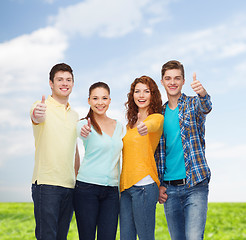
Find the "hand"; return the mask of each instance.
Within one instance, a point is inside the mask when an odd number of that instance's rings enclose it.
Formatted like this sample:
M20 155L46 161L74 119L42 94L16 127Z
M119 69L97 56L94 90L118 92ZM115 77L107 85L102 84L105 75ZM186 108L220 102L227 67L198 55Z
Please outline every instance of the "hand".
M32 120L36 123L40 123L44 122L46 115L46 107L47 107L45 103L45 97L43 94L41 102L37 104L33 111L32 118Z
M138 118L137 122L138 122L137 128L138 132L141 136L144 136L148 134L148 130L146 125L141 121L140 120L140 113L138 113Z
M160 204L164 204L162 203L166 202L168 196L167 196L166 192L166 188L164 186L160 186L159 189L159 199L158 200Z
M200 80L199 82L196 78L196 73L193 73L193 82L191 84L192 89L198 94L202 97L204 97L207 93L206 91L200 82Z
M84 125L81 129L81 134L80 135L85 138L88 136L91 131L91 121L89 117L88 120L87 124Z

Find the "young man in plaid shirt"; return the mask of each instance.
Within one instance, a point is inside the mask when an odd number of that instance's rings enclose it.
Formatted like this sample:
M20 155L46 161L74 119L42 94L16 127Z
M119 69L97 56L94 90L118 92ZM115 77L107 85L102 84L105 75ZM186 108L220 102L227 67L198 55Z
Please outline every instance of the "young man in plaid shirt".
M198 240L203 239L207 213L209 182L211 174L205 156L205 123L206 115L212 110L212 104L209 96L203 86L196 78L196 73L193 74L193 80L191 86L197 96L193 97L187 96L181 92L183 86L185 82L184 71L183 65L177 61L169 61L162 66L162 78L161 82L165 89L167 94L168 100L163 107L164 123L163 127L164 131L155 155L157 164L158 172L161 183L159 194L159 203L163 203L169 231L172 240Z

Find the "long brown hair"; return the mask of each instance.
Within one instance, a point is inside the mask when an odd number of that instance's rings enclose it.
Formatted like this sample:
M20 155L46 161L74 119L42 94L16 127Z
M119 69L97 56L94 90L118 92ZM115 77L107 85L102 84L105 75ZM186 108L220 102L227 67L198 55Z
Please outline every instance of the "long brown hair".
M126 109L126 119L127 117L129 127L132 128L137 121L138 107L135 102L134 99L133 94L134 96L135 86L139 83L141 83L147 85L150 90L151 94L150 104L148 109L148 113L149 115L155 113L161 113L162 109L162 104L161 95L157 85L153 79L147 76L141 76L140 78L136 78L132 84L131 85L130 91L127 96L128 98L127 102L125 103Z
M98 134L102 135L102 131L100 127L96 121L94 117L94 114L92 109L90 108L88 113L86 117L81 119L81 120L90 118L91 122L91 124L94 128ZM91 95L91 93L92 91L97 88L103 88L107 90L110 96L110 89L108 85L106 83L102 82L97 82L93 84L92 84L89 89L89 99Z

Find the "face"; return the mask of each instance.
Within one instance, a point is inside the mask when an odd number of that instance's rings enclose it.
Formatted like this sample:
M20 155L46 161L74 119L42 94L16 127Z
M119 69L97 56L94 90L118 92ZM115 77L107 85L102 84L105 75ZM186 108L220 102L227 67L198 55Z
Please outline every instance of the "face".
M54 79L52 83L51 79L49 83L52 90L52 97L57 100L60 101L58 100L68 99L69 96L72 91L74 84L73 78L70 72L59 71L55 74Z
M90 97L88 98L88 102L90 106L94 113L95 114L100 115L104 115L108 109L111 101L109 94L109 92L104 88L99 87L99 88L92 89Z
M168 97L178 97L181 95L181 91L185 81L181 73L181 70L177 69L172 69L166 71L161 81L161 82L165 89Z
M133 96L135 104L137 105L139 109L145 109L147 110L150 104L151 94L149 87L145 84L141 83L137 83L135 87L135 88Z

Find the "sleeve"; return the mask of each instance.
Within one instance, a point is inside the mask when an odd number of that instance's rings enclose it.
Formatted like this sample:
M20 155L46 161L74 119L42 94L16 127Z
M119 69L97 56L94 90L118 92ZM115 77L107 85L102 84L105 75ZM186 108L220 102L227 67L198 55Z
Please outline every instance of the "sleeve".
M149 116L144 122L147 127L149 133L150 132L156 132L161 128L163 127L164 118L162 114L153 114Z
M126 134L126 130L127 132L126 126L121 124L122 126L122 139Z
M197 101L197 105L199 110L204 114L208 114L212 109L212 103L209 95L208 94L206 95L203 97L202 97L199 95L198 94Z
M160 139L160 141L157 147L154 155L156 163L157 169L159 180L161 184L162 187L163 183L165 167L165 142L164 133L163 133Z

